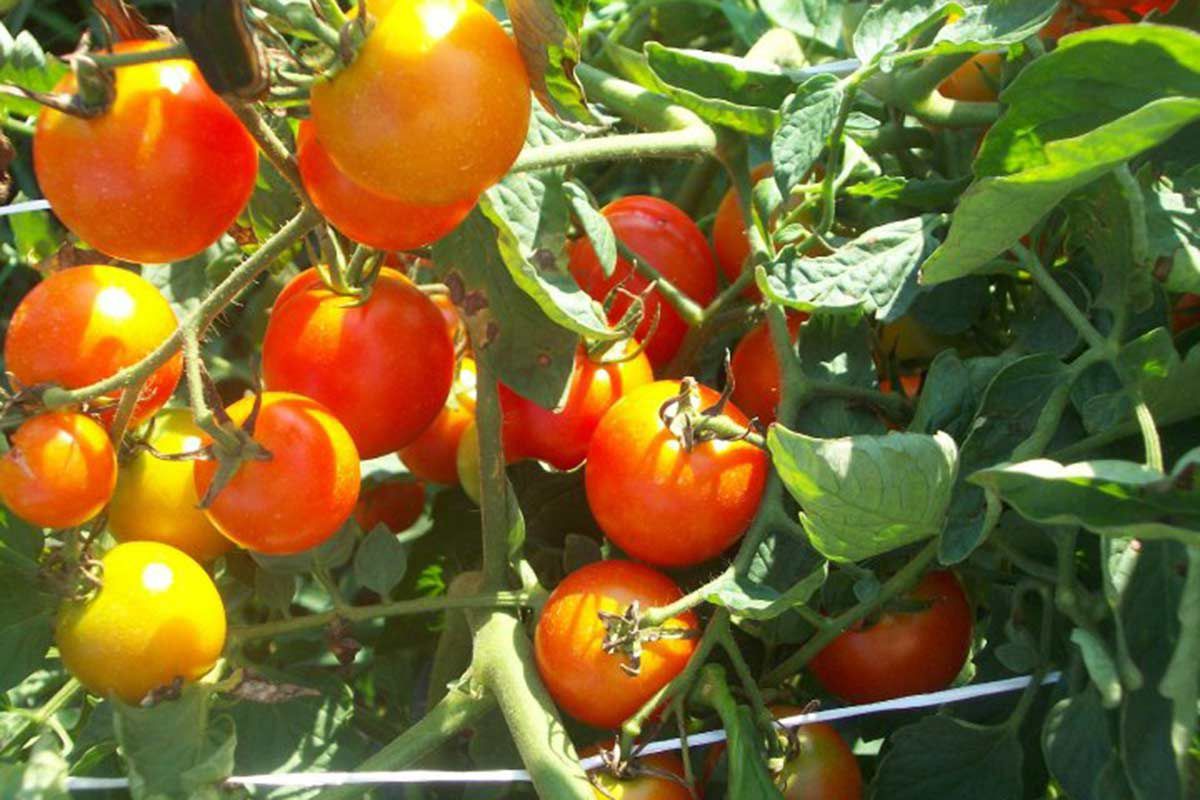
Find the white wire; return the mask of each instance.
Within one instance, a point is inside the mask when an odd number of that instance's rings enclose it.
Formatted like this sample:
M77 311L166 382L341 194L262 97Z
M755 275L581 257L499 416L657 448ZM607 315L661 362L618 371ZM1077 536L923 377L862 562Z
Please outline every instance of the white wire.
M422 770L360 772L292 773L237 776L226 779L225 785L247 787L318 787L428 783L507 783L531 781L529 772L518 769L468 771ZM796 715L780 719L779 725L789 728L812 723L859 717L888 712L918 709L1018 691L1028 686L1034 677L1028 675L878 702ZM67 784L68 791L84 791L128 788L129 782L124 778L68 777ZM727 738L724 730L715 730L687 737L689 748L722 742ZM679 750L682 746L681 739L675 738L648 744L639 752L649 754ZM593 756L580 762L586 770L600 766L601 757ZM1042 685L1059 682L1060 672L1051 672L1044 677Z
M50 210L50 206L49 202L43 199L36 199L0 206L0 216L13 215L38 211Z

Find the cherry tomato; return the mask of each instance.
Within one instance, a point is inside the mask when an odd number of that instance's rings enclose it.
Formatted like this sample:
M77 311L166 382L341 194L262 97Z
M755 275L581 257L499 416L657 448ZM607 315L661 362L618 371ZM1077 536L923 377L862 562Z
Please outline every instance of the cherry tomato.
M383 268L367 299L339 295L322 285L314 269L298 275L275 301L263 343L263 376L267 389L300 393L325 405L347 427L363 459L381 456L409 444L432 423L444 405L453 380L455 351L439 309L400 272Z
M576 354L568 395L560 411L552 412L521 396L505 386L500 386L500 396L505 415L505 424L515 426L512 435L522 441L517 450L562 470L572 470L584 461L592 436L604 413L621 397L637 387L650 383L654 378L650 364L643 351L624 361L620 351L608 355L614 360L607 363L596 363L582 347Z
M0 459L0 499L15 514L30 523L45 528L65 528L80 525L96 516L110 499L115 486L117 469L115 453L105 430L88 416L71 412L49 412L31 418L22 423L13 434L11 448Z
M769 466L765 452L744 441L707 440L695 444L689 452L659 416L662 405L680 393L679 381L660 381L633 390L614 405L600 421L589 448L585 476L587 499L599 526L616 545L634 557L655 565L677 567L697 564L719 555L743 534L758 509ZM699 385L697 409L710 407L718 401L717 392ZM748 423L741 411L729 403L724 413L740 425Z
M86 386L111 376L142 359L175 333L178 323L170 306L154 286L133 272L109 266L77 266L50 275L25 296L12 315L5 343L5 366L19 388L50 382L69 389ZM182 357L178 353L153 373L143 387L134 410L134 423L145 420L165 404L177 386L182 369ZM119 390L110 399L119 400ZM111 408L105 416L111 418Z
M143 449L119 469L116 489L108 510L108 528L118 541L156 541L175 547L200 562L209 561L231 549L233 544L218 531L200 508L193 478L193 462L164 460ZM203 445L203 432L194 424L191 414L182 410L168 410L156 416L146 443L158 453L172 455L198 451Z
M1171 314L1171 329L1177 335L1200 325L1200 294L1185 294L1180 296L1173 306Z
M137 704L152 691L180 678L190 682L211 671L224 646L226 631L225 609L218 591L205 571L182 551L158 542L141 541L119 544L102 558L102 588L88 601L67 603L60 611L55 638L65 667L89 690L101 696L114 695L129 704Z
M300 123L297 139L297 163L306 190L313 203L335 228L354 241L382 250L408 250L430 244L446 235L462 221L475 205L474 198L442 206L418 205L397 200L357 184L338 169L316 139L311 122L306 120Z
M531 112L530 82L517 47L498 22L483 6L469 0L402 0L378 21L351 65L311 89L311 105L318 138L336 164L351 180L380 193L417 205L441 205L472 201L506 173L523 147Z
M974 55L946 78L939 87L940 93L948 98L961 101L988 102L995 101L998 97L998 91L1005 59L1003 53L991 52L981 52Z
M731 360L731 368L734 381L733 400L739 409L768 425L776 420L776 414L780 399L781 378L778 361L767 324L763 323L744 336L734 350ZM796 342L800 326L807 314L789 314L788 319L788 328L792 342Z
M659 753L639 758L634 769L654 770L622 779L604 771L594 772L594 780L598 786L595 790L596 800L696 800L684 781L685 775L682 759L674 753ZM677 776L677 780L655 772Z
M665 200L647 196L628 196L613 202L602 210L618 239L682 292L701 306L707 305L714 297L717 289L716 266L707 242L698 227L685 213ZM581 288L593 298L603 300L619 286L626 292L636 295L645 290L650 282L634 271L627 258L619 256L612 277L606 277L590 242L584 237L573 241L569 251L569 268ZM646 345L646 353L653 367L663 367L677 352L687 329L686 323L657 290L647 298L644 316L635 333L639 340L645 340L657 315L657 326ZM609 310L609 321L616 323L634 302L629 295L617 295Z
M233 478L215 496L205 514L223 534L240 545L256 552L275 555L291 554L317 546L333 535L350 516L358 498L360 478L359 459L349 433L327 408L309 398L284 392L265 392L252 438L272 455L270 460L242 462ZM195 489L203 498L217 470L217 461L197 461L194 466ZM254 397L247 397L232 404L226 411L236 425L243 424L253 409Z
M353 514L355 521L364 532L369 532L381 523L394 532L402 532L411 527L423 515L425 503L425 489L422 483L403 480L392 480L363 486Z
M907 596L908 600L930 604L928 608L916 612L888 611L872 624L857 626L841 634L822 650L810 663L810 670L828 691L848 702L865 703L940 690L949 685L959 673L969 653L972 639L973 613L958 579L948 571L930 572Z
M114 257L140 263L172 262L195 255L216 241L231 226L253 193L257 171L257 153L252 139L231 109L207 86L191 59L171 59L116 69L115 100L99 117L84 119L44 108L40 114L33 142L35 172L40 187L59 219L90 246ZM163 42L127 41L114 44L114 53L133 53L164 48ZM74 77L69 71L55 91L71 93L77 91Z
M670 578L637 562L611 560L591 563L566 576L550 595L538 621L534 638L536 662L543 681L556 703L571 716L587 724L604 728L616 728L684 668L696 646L693 638L668 638L643 644L639 673L630 676L622 667L629 659L621 653L606 653L602 648L606 630L597 612L603 611L621 615L635 600L643 609L672 603L683 594ZM664 623L664 629L698 630L698 621L690 610Z
M475 361L466 356L460 361L455 384L442 410L430 425L412 442L399 450L398 455L413 475L422 480L447 485L459 484L457 454L462 436L474 420L475 399L474 395L475 379Z

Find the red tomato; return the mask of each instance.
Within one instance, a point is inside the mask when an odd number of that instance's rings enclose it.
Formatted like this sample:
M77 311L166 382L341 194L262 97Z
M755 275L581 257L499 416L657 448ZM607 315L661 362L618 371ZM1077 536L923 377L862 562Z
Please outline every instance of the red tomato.
M693 795L684 781L685 773L682 760L674 753L660 753L638 758L634 769L643 768L676 776L678 780L651 772L620 779L605 771L597 771L593 776L599 788L594 789L597 800L695 800L700 795Z
M457 308L447 294L440 293L428 295L442 313L447 329L452 341L456 343L462 338L466 336L465 330Z
M33 141L35 171L40 188L62 222L90 246L116 258L143 263L170 262L193 256L213 243L231 226L253 193L257 171L257 153L252 139L230 108L207 86L191 59L172 59L116 69L115 102L97 118L83 119L43 107ZM164 48L161 42L129 41L114 44L114 53L131 53ZM71 93L77 91L73 74L68 72L55 91Z
M1078 5L1089 8L1098 9L1129 9L1134 8L1140 5L1158 5L1151 3L1145 3L1140 0L1074 0Z
M976 54L947 77L939 87L940 93L950 99L975 102L991 102L998 98L998 87L1000 83L1005 58L1002 53L990 52L981 52Z
M210 520L226 536L247 549L271 555L293 554L319 545L333 535L350 516L357 502L360 480L358 455L347 431L325 407L311 399L290 393L268 392L263 395L252 439L272 454L270 460L244 462L206 510ZM217 461L197 461L193 470L197 495L204 498L217 469ZM254 397L243 398L226 409L234 424L242 425L254 406Z
M353 514L355 521L364 532L369 532L380 524L397 533L407 530L423 515L425 503L425 489L422 483L403 480L393 480L363 486Z
M432 423L413 442L401 449L398 454L411 473L422 480L447 485L455 485L459 483L457 456L460 440L475 420L475 361L470 358L463 358L460 363L455 388L451 392L444 407Z
M719 204L713 221L712 239L717 261L727 281L733 283L740 275L750 254L750 247L736 190L732 186L725 194ZM769 162L756 166L751 173L752 185L756 184L773 173L773 166ZM755 286L749 286L745 293L748 298L756 300L762 297Z
M275 301L263 343L263 378L268 389L303 394L325 405L347 427L362 458L374 458L406 446L430 425L444 406L454 375L454 349L439 308L399 272L383 268L367 299L339 295L321 284L315 269L298 275Z
M616 728L684 668L696 645L694 639L672 638L644 643L639 674L631 675L621 668L629 659L621 653L608 654L601 648L606 630L597 612L623 613L635 600L643 609L671 603L683 595L672 579L644 565L629 561L609 560L589 564L564 578L547 600L537 624L534 638L536 662L543 681L556 703L571 716L587 724L604 728ZM663 628L697 630L699 622L690 610L666 622Z
M686 214L665 200L647 196L627 196L610 204L602 210L618 239L682 292L702 306L711 302L717 291L716 267L709 246L700 230ZM613 275L606 278L590 242L585 237L573 241L569 253L570 271L582 289L595 299L602 300L618 286L635 295L641 293L649 284L624 257L619 257ZM646 353L653 367L662 367L676 354L688 326L675 310L656 290L648 297L644 317L635 334L640 340L647 336L657 312L658 325L646 346ZM632 300L624 295L616 297L609 311L609 321L616 323L630 307Z
M483 6L469 0L405 0L380 18L351 65L311 89L311 105L318 139L341 170L357 183L400 200L424 206L472 201L506 173L523 147L531 112L530 83L517 47L495 18Z
M810 670L829 692L851 703L866 703L940 690L949 685L959 673L969 653L972 640L973 613L958 579L949 571L930 572L906 598L929 604L929 608L915 612L887 611L873 624L857 626L841 634L822 650L810 663Z
M398 200L357 184L338 169L316 139L311 121L300 122L297 139L297 163L306 190L313 203L335 228L354 241L382 250L407 250L428 245L446 235L462 221L475 205L475 198L441 206L417 205Z
M117 471L116 457L106 431L89 417L74 412L50 412L33 417L22 423L13 434L11 448L0 460L0 500L19 517L37 526L47 528L65 528L81 525L96 516L108 502L115 488Z
M675 567L694 565L719 555L742 535L757 511L768 471L766 452L744 441L711 440L698 443L688 452L680 439L665 426L660 416L661 406L680 392L679 381L660 381L639 388L622 398L605 414L595 432L588 453L585 478L588 503L601 529L615 544L630 555L654 565ZM718 399L717 392L699 385L699 408L711 407ZM736 422L745 425L748 419L731 403L724 412Z
M906 373L899 376L899 381L905 395L910 398L916 397L920 391L924 377L923 373L913 374ZM884 392L892 392L896 391L890 379L886 377L881 377L879 381L880 390Z
M733 400L739 409L768 425L776 420L776 414L780 399L781 380L778 360L773 345L768 325L764 322L743 337L734 350L731 360L731 368L734 381ZM796 342L800 326L808 315L800 313L788 315L788 328L792 342Z
M499 390L506 424L510 429L518 451L562 470L572 470L584 461L592 436L604 413L625 394L638 387L652 382L654 378L649 361L643 351L627 360L602 364L592 360L584 349L580 348L576 355L574 368L567 397L560 411L554 412L545 409L502 385ZM609 357L621 358L619 351Z
M178 323L170 306L154 286L133 272L109 266L77 266L50 275L25 296L12 315L5 343L5 366L19 388L50 382L69 389L86 386L111 376L141 360L175 333ZM142 389L134 413L134 423L145 420L165 404L176 388L182 369L182 357L178 353L152 374ZM119 390L110 399L119 400Z
M1200 294L1185 294L1180 296L1173 306L1171 314L1171 329L1177 335L1200 325Z
M1147 2L1139 2L1131 8L1137 14L1144 16L1154 11L1165 14L1174 7L1176 0L1150 0Z

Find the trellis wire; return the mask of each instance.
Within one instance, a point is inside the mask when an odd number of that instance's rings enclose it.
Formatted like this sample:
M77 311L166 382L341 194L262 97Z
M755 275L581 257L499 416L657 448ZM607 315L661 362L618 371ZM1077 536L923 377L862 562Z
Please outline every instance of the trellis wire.
M514 783L532 781L529 772L519 769L465 771L426 770L301 773L288 773L235 776L225 779L225 785L248 788L309 787L313 788L364 785L456 783ZM1035 676L1027 675L878 702L794 715L777 720L780 726L790 728L817 722L825 722L890 712L918 709L1009 693L1024 689L1033 682ZM69 777L66 782L69 791L107 790L129 788L128 778ZM726 738L725 730L714 730L687 737L688 747L697 747L723 742ZM683 746L680 738L648 743L639 753L646 754L680 750ZM601 766L601 757L593 756L581 761L585 770ZM1041 680L1042 686L1059 682L1062 673L1050 672Z

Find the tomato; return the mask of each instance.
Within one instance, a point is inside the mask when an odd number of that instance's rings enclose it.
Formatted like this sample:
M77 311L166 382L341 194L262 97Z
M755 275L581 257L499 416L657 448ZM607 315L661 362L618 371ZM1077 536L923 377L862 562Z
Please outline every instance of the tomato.
M692 638L667 638L643 644L639 674L630 676L622 667L629 659L622 653L605 653L602 646L606 630L597 612L603 611L621 615L635 601L644 609L669 604L683 595L672 579L644 565L629 561L609 560L586 565L565 577L550 595L537 622L534 639L536 664L546 687L557 704L572 717L592 726L615 729L685 667L697 643ZM698 620L690 610L664 623L664 629L698 630Z
M156 263L176 261L196 254L215 242L232 224L253 193L258 163L254 142L232 110L207 86L191 59L171 59L116 69L115 102L97 118L83 119L43 107L33 140L35 173L41 190L62 222L90 246L111 256L133 262ZM163 42L127 41L114 44L114 53L132 53L164 48ZM75 78L69 71L55 90L59 92L76 92Z
M400 201L357 184L338 169L317 140L310 121L306 120L299 124L296 158L305 189L313 203L335 228L354 241L382 250L407 250L428 245L446 235L462 221L475 205L475 198L440 206L420 205Z
M623 397L605 414L595 432L588 453L585 479L588 503L601 529L617 546L634 557L655 565L677 567L697 564L719 555L742 535L758 509L768 470L768 460L764 451L744 441L710 440L696 443L689 453L681 440L664 425L659 409L680 391L679 381L660 381L639 388ZM699 385L697 408L708 408L718 401L717 392ZM724 413L743 426L748 419L730 403Z
M780 398L781 379L778 361L771 337L768 325L763 323L744 336L734 350L731 360L731 368L734 384L732 399L739 409L767 424L774 423ZM800 326L807 314L789 314L787 323L792 343L796 342Z
M829 692L851 703L867 703L943 689L953 681L965 663L972 641L973 613L958 579L949 571L930 572L907 596L907 600L930 604L928 608L916 612L887 611L871 624L859 625L841 634L822 650L810 663L811 672Z
M1170 317L1171 330L1177 335L1200 325L1200 294L1182 294L1173 305Z
M398 455L413 475L422 480L447 485L459 484L457 457L459 445L464 433L474 420L475 398L475 361L466 356L460 361L455 385L450 393L445 406L434 420L413 442L400 449Z
M946 97L954 100L978 102L991 102L997 99L1005 58L1002 53L992 52L981 52L974 55L946 78L939 87L940 93Z
M402 0L380 19L350 66L312 88L311 103L317 137L339 168L352 180L377 192L417 205L441 205L472 201L507 172L523 147L531 112L530 82L516 45L486 8L470 0Z
M212 501L205 514L223 534L240 545L256 552L275 555L296 553L318 545L334 534L351 515L358 497L360 477L359 459L350 435L329 410L311 398L283 392L264 392L252 439L272 454L270 460L245 462ZM217 461L194 462L195 489L203 498L215 474ZM247 397L232 404L226 411L235 424L243 424L254 406L254 397Z
M1131 8L1137 14L1144 16L1152 12L1156 12L1164 14L1168 12L1174 7L1176 0L1148 0L1144 2L1139 2Z
M116 491L109 507L108 525L112 534L119 542L138 541L156 541L173 546L201 562L209 561L233 548L232 542L221 535L198 506L199 502L193 479L193 462L164 460L143 449L119 468ZM194 424L191 414L182 410L168 410L156 416L147 442L158 454L171 455L197 451L203 446L203 432Z
M679 756L674 753L659 753L642 757L637 760L635 768L644 768L677 776L679 780L651 773L620 779L605 771L597 771L593 776L598 787L595 791L596 800L696 800L684 781L685 775L683 763Z
M717 289L716 266L708 244L700 230L685 213L665 200L647 196L628 196L613 202L602 210L618 239L682 292L701 306L707 305L715 296ZM581 288L595 299L602 300L618 286L634 295L640 294L649 284L624 256L619 256L613 275L606 278L591 243L584 237L573 241L569 251L569 268ZM644 316L634 335L640 340L649 335L656 313L659 321L646 346L646 353L653 367L662 367L676 354L687 330L687 323L655 290L647 299ZM616 323L634 301L623 294L616 297L609 310L609 321Z
M480 453L476 421L473 418L462 432L457 449L455 461L457 480L468 497L478 505L481 500L481 486ZM507 420L502 420L502 442L506 464L512 464L530 456L519 448L515 434L515 429Z
M11 449L0 458L0 499L15 514L30 523L44 528L66 528L80 525L96 516L112 496L116 480L117 469L115 453L106 431L88 416L71 412L49 412L28 419L17 428L12 437Z
M70 389L86 386L109 377L141 360L174 334L179 324L170 306L154 286L133 272L109 266L76 266L50 275L24 297L13 313L4 345L5 366L19 389L49 382ZM143 387L134 410L134 422L141 422L162 407L176 389L182 369L182 355L177 353L153 373ZM114 401L120 398L120 390L110 397Z
M731 283L735 282L742 271L750 254L750 247L736 190L732 186L725 194L719 204L713 220L712 241L718 264L727 281ZM773 166L769 162L756 166L751 173L751 181L753 185L773 174ZM762 297L754 286L749 286L745 295L754 301Z
M853 752L834 728L826 723L813 723L800 726L793 731L786 760L782 769L776 776L776 782L785 800L860 800L863 795L861 772ZM787 717L802 713L802 708L772 708L777 717Z
M190 682L211 671L223 649L226 635L225 609L217 589L206 572L182 551L158 542L141 541L119 544L102 558L102 588L88 601L66 603L59 613L56 640L65 667L89 690L101 696L114 695L129 704L138 704L147 694L180 678Z
M425 489L422 483L403 480L392 480L363 486L353 514L355 521L364 532L369 532L381 523L394 532L402 532L411 527L423 515L425 504Z
M454 349L439 308L398 271L383 268L367 299L340 295L322 285L315 270L308 270L296 277L275 302L263 342L263 378L268 390L299 393L322 403L347 427L362 458L372 458L392 452L412 442L437 416L446 401L454 376Z
M466 334L461 318L456 307L447 293L429 294L430 298L442 313L451 340L457 344L459 340L465 338Z
M614 360L608 363L598 363L590 358L585 349L581 348L576 355L568 393L562 408L556 412L547 410L501 384L500 397L505 415L505 425L514 426L512 436L520 440L518 451L562 470L572 470L584 461L593 434L603 415L621 396L638 387L652 382L654 378L649 361L642 351L627 360ZM621 359L623 353L610 351L609 358Z
M1084 7L1096 9L1131 9L1141 5L1156 5L1142 2L1142 0L1072 0L1079 5Z

